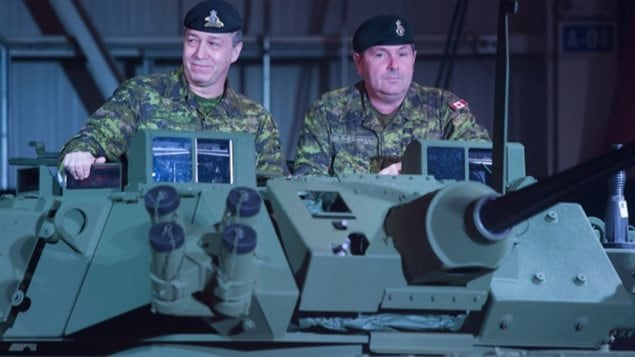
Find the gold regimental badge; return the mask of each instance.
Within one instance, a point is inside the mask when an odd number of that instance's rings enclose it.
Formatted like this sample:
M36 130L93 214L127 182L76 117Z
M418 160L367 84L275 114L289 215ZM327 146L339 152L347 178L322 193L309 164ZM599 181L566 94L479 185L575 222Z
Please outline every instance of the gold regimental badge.
M210 16L208 16L204 18L205 22L204 27L224 28L224 24L220 19L217 14L217 10L211 10L210 12Z
M399 37L403 37L405 33L405 30L403 26L402 27L402 22L399 20L397 20L396 23L396 33Z

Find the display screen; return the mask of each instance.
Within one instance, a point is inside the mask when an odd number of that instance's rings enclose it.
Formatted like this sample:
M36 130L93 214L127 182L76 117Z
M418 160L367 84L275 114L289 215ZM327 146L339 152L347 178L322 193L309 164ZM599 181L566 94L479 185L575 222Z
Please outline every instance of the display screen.
M232 141L227 139L198 139L171 137L154 137L152 142L153 170L152 175L155 182L186 183L190 182L231 184L233 180Z
M473 148L468 150L468 161L469 165L468 169L469 175L469 180L479 182L487 185L491 185L492 177L492 154L491 149L477 149Z
M197 164L198 182L211 183L232 183L232 144L231 140L223 139L197 139Z
M188 138L162 137L155 137L152 141L152 147L153 169L152 175L155 182L164 182L183 183L192 181L192 140Z
M465 150L460 147L428 147L427 152L427 160L428 174L433 176L438 180L444 180L448 179L458 181L465 180Z
M491 180L491 174L492 158L491 149L486 149L472 148L468 149L467 160L464 148L460 147L436 147L432 146L427 148L427 162L428 174L433 176L438 180L451 180L462 181L466 180L475 181L489 185ZM465 173L466 163L467 166L468 178Z

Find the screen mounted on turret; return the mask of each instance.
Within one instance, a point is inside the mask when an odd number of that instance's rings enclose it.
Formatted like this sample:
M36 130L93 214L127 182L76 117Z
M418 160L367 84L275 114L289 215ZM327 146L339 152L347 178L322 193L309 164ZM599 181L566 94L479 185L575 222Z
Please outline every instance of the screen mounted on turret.
M232 141L228 139L197 139L174 137L153 137L152 142L152 175L155 182L163 182L186 183L191 182L214 183L233 183L232 167L233 163Z

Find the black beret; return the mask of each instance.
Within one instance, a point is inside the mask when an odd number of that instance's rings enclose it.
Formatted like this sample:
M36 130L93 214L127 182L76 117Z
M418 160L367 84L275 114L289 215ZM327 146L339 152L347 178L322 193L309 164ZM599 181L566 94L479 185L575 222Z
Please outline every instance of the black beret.
M183 24L186 28L201 31L213 33L229 33L237 31L242 28L242 18L236 9L228 2L221 0L206 0L197 4L189 10L184 19Z
M397 45L414 43L412 30L409 24L404 17L396 15L379 15L369 19L359 26L355 32L353 38L353 47L354 51L360 53L372 46L385 45Z

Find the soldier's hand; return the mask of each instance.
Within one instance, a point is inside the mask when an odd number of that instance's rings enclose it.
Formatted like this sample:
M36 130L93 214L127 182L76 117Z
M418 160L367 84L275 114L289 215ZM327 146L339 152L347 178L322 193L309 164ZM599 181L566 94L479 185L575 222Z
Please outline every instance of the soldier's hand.
M390 165L386 167L379 172L380 175L396 175L400 174L402 165L401 166L401 162L397 162Z
M73 152L66 154L63 160L63 166L74 178L78 180L82 180L86 178L90 175L90 171L93 164L97 163L98 164L105 163L105 157L100 157L96 158L89 152L78 151L80 152Z

